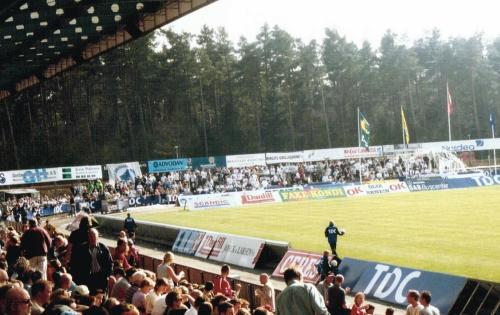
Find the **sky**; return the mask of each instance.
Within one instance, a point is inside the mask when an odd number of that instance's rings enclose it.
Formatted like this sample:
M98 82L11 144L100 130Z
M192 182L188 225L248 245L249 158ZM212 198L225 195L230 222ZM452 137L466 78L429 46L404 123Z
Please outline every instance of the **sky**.
M366 39L374 47L378 47L382 36L389 29L399 35L400 42L411 45L413 41L429 34L435 28L440 29L443 38L463 36L468 37L477 33L483 33L486 40L491 40L500 34L500 0L417 0L411 1L401 0L237 0L219 0L168 25L175 32L185 31L196 34L204 24L214 28L223 26L235 44L242 35L253 41L263 24L267 23L271 26L277 25L295 37L307 42L313 39L322 40L325 28L334 28L344 37L360 46Z

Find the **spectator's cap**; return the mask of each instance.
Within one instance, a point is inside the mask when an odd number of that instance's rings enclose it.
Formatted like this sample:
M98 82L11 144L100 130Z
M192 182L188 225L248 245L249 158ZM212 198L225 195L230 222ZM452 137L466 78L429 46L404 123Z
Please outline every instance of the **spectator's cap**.
M329 223L330 225L334 225L334 221L332 219Z
M76 295L89 295L90 293L88 287L85 285L79 285L75 288L74 293Z

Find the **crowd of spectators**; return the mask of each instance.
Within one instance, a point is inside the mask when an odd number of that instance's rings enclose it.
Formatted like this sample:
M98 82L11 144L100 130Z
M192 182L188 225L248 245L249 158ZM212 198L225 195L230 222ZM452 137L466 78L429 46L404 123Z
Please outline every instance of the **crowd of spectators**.
M374 314L376 307L365 302L364 293L355 293L353 305L348 305L345 298L349 288L343 288L343 275L330 273L317 285L303 283L300 271L294 267L288 268L284 273L286 288L277 296L267 273L259 276L260 287L255 291L256 304L252 310L249 301L240 297L241 285L230 280L231 272L229 265L223 265L218 276L204 283L189 282L184 271L177 272L175 268L175 255L167 251L162 262L155 271L137 268L138 252L131 234L124 230L119 233L114 254L101 240L91 217L81 214L78 228L71 233L68 238L61 234L48 222L42 227L34 220L30 220L23 233L18 233L13 228L0 229L0 314L12 315L173 315L177 314L200 315L273 315L299 314L304 315L327 314L357 315ZM410 290L407 295L408 302L407 315L438 315L439 311L431 305L431 293ZM387 308L384 314L393 314L395 309Z
M285 165L279 164L264 166L233 168L224 167L220 168L200 169L163 173L147 174L136 178L134 182L128 182L118 181L113 184L107 184L104 188L104 194L109 198L118 198L120 194L131 197L146 196L158 196L156 197L184 194L203 194L267 189L300 186L319 183L326 183L341 184L358 181L360 172L364 181L391 180L406 177L417 177L437 173L436 161L427 155L415 155L410 157L394 157L359 159L352 159L290 164ZM93 194L97 194L96 190Z

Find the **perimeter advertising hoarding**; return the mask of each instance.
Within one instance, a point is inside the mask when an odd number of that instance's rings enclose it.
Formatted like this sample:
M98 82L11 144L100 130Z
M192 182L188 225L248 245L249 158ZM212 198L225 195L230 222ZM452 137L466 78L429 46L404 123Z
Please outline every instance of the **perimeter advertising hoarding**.
M304 282L312 283L316 284L320 278L320 274L318 274L316 265L320 262L322 256L318 254L294 250L288 250L278 265L275 269L272 275L275 277L283 278L283 274L288 267L296 266L300 269Z
M200 244L204 238L205 232L195 230L185 229L181 229L179 232L172 248L173 251L176 252L194 256Z
M33 184L48 182L52 182L72 180L93 180L102 178L102 169L100 165L92 165L88 166L80 166L72 167L74 166L51 168L44 168L8 171L0 171L0 186L14 185Z
M249 191L247 192L243 192L239 193L241 200L241 204L244 205L255 204L268 203L277 202L281 202L280 194L276 191Z
M158 160L148 161L148 172L152 173L167 172L186 170L188 169L188 160L186 159L171 159L167 160Z
M211 232L206 232L199 243L196 251L195 256L220 262L232 264L248 268L254 268L259 258L265 243L265 240L260 239L223 234Z
M369 195L375 195L392 193L396 193L409 192L408 185L404 182L390 181L392 182L386 182L367 184L361 185L343 186L345 192L348 197L353 197Z
M265 166L266 164L266 157L264 153L260 154L256 154L236 155L232 155L226 156L226 163L227 167L244 167L261 166Z
M300 163L304 161L304 152L302 151L299 151L295 152L282 152L266 153L266 163L269 164L293 163Z
M456 300L467 282L466 278L439 273L418 270L379 263L356 260L357 259L345 258L341 264L340 268L340 272L346 276L352 286L352 292L363 292L367 297L378 299L391 304L397 304L403 306L407 306L406 296L409 289L422 290L427 290L438 294L433 295L432 304L438 308L442 314L448 314L453 304ZM352 277L348 274L352 272Z
M264 247L265 241L261 239L257 239L245 237L237 237L239 236L221 234L216 241L212 250L209 256L210 261L211 260L237 265L239 266L253 269L257 262Z
M190 210L201 210L213 208L220 208L233 207L241 205L241 201L238 193L219 193L217 194L211 194L189 195L180 195L178 199L181 207L185 207Z
M124 162L126 163L110 164L106 165L108 170L109 182L113 184L118 181L127 182L131 182L135 181L135 178L142 176L142 173L138 162Z
M324 187L320 188L313 188L306 190L280 190L279 193L283 202L295 201L308 200L317 200L326 199L341 198L346 196L346 195L342 187Z
M201 157L189 158L188 161L188 165L194 169L195 168L211 168L222 167L226 167L226 156L210 156L208 157Z

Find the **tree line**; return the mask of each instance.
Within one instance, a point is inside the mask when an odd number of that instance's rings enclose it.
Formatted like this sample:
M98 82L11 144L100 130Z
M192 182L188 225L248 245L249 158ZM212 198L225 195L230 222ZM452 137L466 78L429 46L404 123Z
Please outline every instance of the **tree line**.
M405 109L412 142L447 140L446 83L449 84L455 108L452 118L452 134L454 139L491 137L488 121L489 113L500 113L500 37L488 44L480 34L467 38L443 38L437 30L410 45L404 44L399 35L387 30L376 50L367 41L359 47L333 29L326 29L324 40L305 43L277 26L264 25L253 41L243 37L236 43L231 42L225 30L203 27L198 34L176 33L170 30L161 30L116 49L74 69L10 98L0 106L1 148L0 169L8 169L47 166L76 165L175 157L177 152L182 156L223 155L350 146L357 146L357 106L371 123L371 144L402 143L400 107Z

